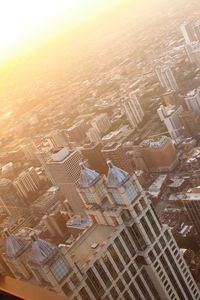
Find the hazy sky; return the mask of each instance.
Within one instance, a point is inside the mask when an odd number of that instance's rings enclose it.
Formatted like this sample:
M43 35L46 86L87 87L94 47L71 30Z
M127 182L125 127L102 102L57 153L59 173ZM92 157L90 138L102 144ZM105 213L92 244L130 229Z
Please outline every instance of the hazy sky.
M115 4L123 3L123 0L0 0L0 59L1 59L15 53L16 50L18 50L34 40L41 38L44 34L48 35L51 31L55 32L60 25L66 23L68 27L77 23L105 7Z

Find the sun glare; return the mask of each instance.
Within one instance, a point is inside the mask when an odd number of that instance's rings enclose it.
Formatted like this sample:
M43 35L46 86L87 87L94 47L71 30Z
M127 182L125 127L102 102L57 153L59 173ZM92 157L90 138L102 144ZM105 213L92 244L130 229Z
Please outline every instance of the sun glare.
M5 56L12 54L18 49L22 48L25 41L31 43L31 40L41 37L41 34L50 29L55 29L59 22L66 21L66 24L70 25L81 20L85 16L101 6L107 2L106 0L16 0L0 0L0 59Z

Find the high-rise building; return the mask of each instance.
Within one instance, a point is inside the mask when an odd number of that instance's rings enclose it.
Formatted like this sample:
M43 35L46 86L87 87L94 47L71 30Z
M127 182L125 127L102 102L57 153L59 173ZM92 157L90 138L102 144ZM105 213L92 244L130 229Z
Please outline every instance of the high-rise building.
M5 243L5 250L3 254L3 259L15 277L20 277L51 289L72 299L87 300L102 300L115 299L130 300L134 299L141 300L186 300L200 300L200 292L178 247L168 227L161 224L150 202L141 187L135 175L131 176L126 172L114 166L109 161L109 170L107 178L101 176L96 172L87 168L82 163L79 185L79 192L86 206L87 215L95 222L79 231L78 238L73 239L69 228L66 229L64 240L70 239L70 244L63 243L57 246L34 235L28 239L6 232ZM64 233L62 223L59 229Z
M136 92L131 92L133 93L130 93L128 98L123 100L123 106L128 120L131 125L134 129L142 122L144 115L144 113L141 106L137 95Z
M195 227L200 239L200 193L199 189L192 188L194 189L190 189L187 193L182 194L182 202L187 211L190 218L190 219Z
M184 38L186 44L189 44L195 41L196 39L195 34L193 28L192 28L190 23L184 22L180 27L182 34Z
M162 87L163 87L168 91L177 91L179 88L173 73L170 67L165 65L166 66L159 66L155 68L155 73L156 71L157 76Z
M176 155L176 150L172 142L171 138L170 138L166 136L161 136L159 137L150 139L143 141L139 146L136 146L138 151L140 152L140 157L144 162L145 167L147 167L148 171L153 172L167 172L171 171L177 166L178 162L177 153ZM136 156L134 160L138 160L138 156Z
M84 213L83 205L81 200L76 190L76 183L78 182L80 175L80 162L82 161L82 157L79 151L69 151L66 147L58 150L53 151L49 157L47 158L41 154L40 155L43 167L44 167L47 175L50 181L55 185L59 185L65 196L68 200L71 207L75 213Z
M161 105L157 112L160 118L160 119L165 125L169 133L171 138L177 143L180 142L183 132L183 124L182 124L180 116L183 111L183 107L181 105L177 107L175 106L170 106L164 107L166 106Z
M0 207L5 210L6 213L10 216L17 216L20 211L24 206L24 202L20 199L19 195L11 180L5 178L1 178L3 179L0 179Z
M192 111L198 115L200 115L200 88L198 88L193 90L188 93L187 94L185 98L185 102L187 106L188 110Z
M51 149L55 149L63 147L67 147L68 145L67 137L64 131L62 130L56 129L58 130L53 130L51 133L46 136L46 139L48 143L51 148Z
M98 173L103 174L107 174L108 169L106 161L101 151L102 149L102 144L100 143L93 143L89 144L85 144L81 151L83 158L87 160L87 164L88 164L90 168L95 169Z
M101 136L99 132L96 128L92 127L88 130L88 131L86 135L87 135L88 138L91 143L100 143L101 141Z
M101 151L103 155L106 160L112 160L114 164L132 174L134 169L130 159L122 145L123 144L115 143L110 143L104 146L104 147Z
M98 295L91 294L91 299L107 299L120 297L120 299L163 299L196 299L200 298L199 290L187 266L171 233L166 226L162 226L150 203L137 180L135 175L129 176L129 174L109 163L109 170L106 183L99 174L83 166L80 183L80 192L87 209L87 213L95 222L104 226L114 226L116 229L116 235L110 232L106 242L104 241L103 245L96 240L95 246L97 250L96 254L88 262L88 274L90 281L88 279L89 287L93 286L93 290L103 293ZM96 287L101 283L101 289Z
M36 145L32 142L21 146L21 148L24 154L26 159L32 161L33 161L37 160L37 156L36 155L37 149Z
M192 42L192 43L188 45L186 43L185 48L185 50L190 62L193 64L194 64L198 67L200 67L200 42L198 41L194 42Z
M180 116L183 124L184 129L184 135L188 137L194 136L198 135L200 126L200 115L197 115L195 112L191 111L183 111Z
M196 38L200 43L200 21L197 21L194 27L194 31L196 36Z
M13 183L18 192L22 198L28 198L30 195L35 193L39 191L40 185L40 180L39 176L36 171L33 167L30 168L26 170L21 173L20 173Z
M111 123L109 117L107 113L104 113L99 115L93 119L91 123L92 127L94 127L100 134L104 134L105 133L110 129L111 125Z
M80 120L80 121L76 123L71 127L66 130L68 131L66 131L69 137L69 140L72 142L80 143L86 136L86 133L88 129L88 125L86 124L85 120Z

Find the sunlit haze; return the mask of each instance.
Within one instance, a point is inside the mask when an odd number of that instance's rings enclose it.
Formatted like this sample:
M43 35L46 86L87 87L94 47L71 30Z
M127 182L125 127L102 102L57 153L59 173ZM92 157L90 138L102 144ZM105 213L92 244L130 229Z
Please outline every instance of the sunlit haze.
M100 9L104 4L108 5L107 0L41 0L20 0L16 1L10 0L0 0L0 59L13 53L17 50L24 47L24 43L30 43L40 37L45 33L51 32L56 30L62 22L66 22L67 27L75 23L79 22L85 17ZM114 2L121 2L116 0L114 1L109 1L109 5Z

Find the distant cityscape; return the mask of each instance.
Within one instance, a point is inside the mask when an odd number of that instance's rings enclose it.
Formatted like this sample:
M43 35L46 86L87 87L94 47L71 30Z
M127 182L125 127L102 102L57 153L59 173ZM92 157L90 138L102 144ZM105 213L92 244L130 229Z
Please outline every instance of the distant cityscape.
M73 71L65 81L65 70L61 68L60 76L55 73L55 80L49 78L43 86L44 78L30 77L24 85L14 89L6 87L7 91L0 92L0 100L17 97L14 105L8 100L6 110L2 109L0 149L0 273L44 288L73 300L191 300L200 299L200 19L198 15L200 2L186 0L166 5L166 11L162 11L160 7L147 17L146 24L141 23L141 10L133 21L131 11L126 12L124 19L119 22L117 31L108 33L90 42L90 52L84 54L83 64L77 60Z

